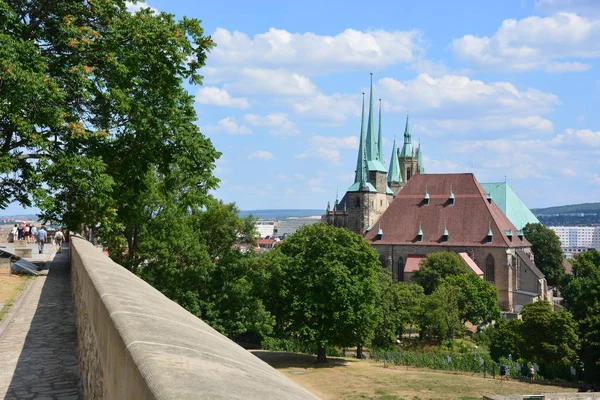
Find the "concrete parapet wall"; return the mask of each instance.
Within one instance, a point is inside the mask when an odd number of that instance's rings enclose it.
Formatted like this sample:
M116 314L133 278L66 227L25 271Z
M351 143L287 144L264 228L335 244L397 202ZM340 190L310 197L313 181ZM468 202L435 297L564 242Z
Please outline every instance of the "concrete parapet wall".
M85 399L317 399L312 394L216 331L142 280L105 256L91 244L81 238L71 237L71 260L73 291L77 312L80 370Z

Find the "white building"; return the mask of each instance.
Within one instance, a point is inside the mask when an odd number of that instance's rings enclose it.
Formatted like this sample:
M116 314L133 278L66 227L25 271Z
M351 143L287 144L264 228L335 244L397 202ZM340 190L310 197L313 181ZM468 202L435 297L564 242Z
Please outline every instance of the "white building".
M274 236L279 237L286 235L290 235L294 233L301 227L304 225L318 223L316 222L321 222L321 216L311 216L313 217L293 218L289 218L285 220L279 221L275 223Z
M563 253L569 254L585 252L591 249L596 249L600 250L600 226L551 226L550 228L556 233L560 240Z
M275 225L275 221L264 221L258 220L255 225L256 229L259 234L260 238L271 237L273 237Z

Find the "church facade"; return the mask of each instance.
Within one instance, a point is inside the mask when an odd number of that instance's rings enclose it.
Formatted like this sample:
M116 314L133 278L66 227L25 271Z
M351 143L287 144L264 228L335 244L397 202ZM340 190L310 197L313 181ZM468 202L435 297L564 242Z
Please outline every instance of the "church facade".
M548 299L548 289L543 273L535 266L530 244L524 237L520 226L516 227L493 199L490 191L483 188L472 174L425 174L420 145L413 149L408 116L406 122L402 147L397 148L395 139L388 168L385 168L380 104L378 130L375 134L372 76L369 105L365 132L365 102L363 97L360 137L354 181L341 200L336 199L332 208L329 203L323 219L328 223L337 227L344 227L365 237L379 253L381 264L388 269L396 280L409 281L427 254L443 251L457 252L475 272L497 287L499 294L499 305L504 311L519 312L524 304L540 299Z
M391 203L396 193L414 176L420 173L424 173L420 145L413 149L408 117L407 117L402 148L398 150L395 139L388 169L385 165L385 158L383 146L383 137L381 107L380 101L377 133L375 129L372 78L371 73L371 80L367 121L365 133L365 109L364 92L363 99L359 146L354 181L341 200L336 199L333 206L328 204L324 220L328 223L337 227L344 227L354 232L362 235L376 222Z

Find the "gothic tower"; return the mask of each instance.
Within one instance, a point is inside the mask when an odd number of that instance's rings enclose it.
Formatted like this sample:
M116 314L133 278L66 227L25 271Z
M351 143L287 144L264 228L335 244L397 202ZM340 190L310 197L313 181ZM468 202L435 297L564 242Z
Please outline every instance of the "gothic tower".
M420 143L417 149L413 149L411 141L411 135L408 116L407 116L404 134L404 143L402 148L398 157L399 167L399 175L398 184L399 188L403 187L410 179L413 176L420 173L424 173L422 161Z

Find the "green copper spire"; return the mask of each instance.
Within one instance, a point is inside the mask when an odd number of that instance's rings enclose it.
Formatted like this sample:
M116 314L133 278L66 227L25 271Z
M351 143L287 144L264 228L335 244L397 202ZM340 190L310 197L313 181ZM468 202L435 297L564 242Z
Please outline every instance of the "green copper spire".
M378 159L385 167L384 161L383 136L382 129L382 103L380 98L379 101L379 120L378 139L377 143L378 147Z
M373 110L373 87L372 83L373 75L371 72L370 93L369 108L367 125L366 148L366 153L368 168L369 171L378 171L386 173L387 172L382 162L381 163L374 125Z
M357 192L361 191L376 192L375 188L368 182L367 177L367 162L365 145L364 128L364 92L363 97L361 117L361 130L359 144L359 148L357 160L357 164L355 174L355 180L353 184L348 190L350 192Z
M411 142L411 135L409 126L409 122L408 115L407 116L404 134L404 144L401 152L400 157L411 157L413 156L413 152Z
M395 137L394 139L392 152L387 180L388 183L396 183L396 184L400 183L400 175L398 155Z

